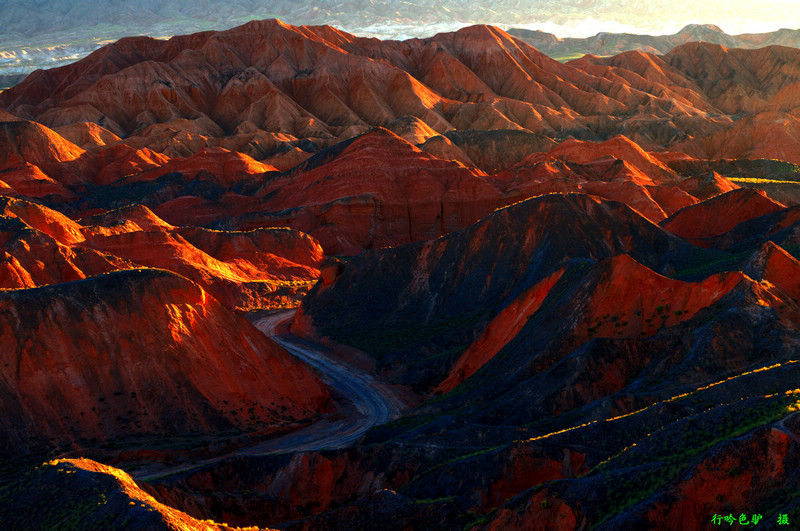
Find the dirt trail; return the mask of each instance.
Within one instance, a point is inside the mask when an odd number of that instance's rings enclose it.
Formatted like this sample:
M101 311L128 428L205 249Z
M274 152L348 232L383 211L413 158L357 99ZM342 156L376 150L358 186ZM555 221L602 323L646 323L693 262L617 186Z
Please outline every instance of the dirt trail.
M194 469L235 456L251 456L347 447L357 440L371 427L382 424L400 416L404 403L392 390L380 383L371 375L330 357L326 348L289 334L276 336L278 326L292 317L294 310L282 312L257 318L252 322L258 329L270 337L291 354L316 370L320 378L329 388L332 394L344 404L336 412L294 432L249 446L218 456L193 463L181 465L153 473L144 471L133 475L135 479L145 481Z

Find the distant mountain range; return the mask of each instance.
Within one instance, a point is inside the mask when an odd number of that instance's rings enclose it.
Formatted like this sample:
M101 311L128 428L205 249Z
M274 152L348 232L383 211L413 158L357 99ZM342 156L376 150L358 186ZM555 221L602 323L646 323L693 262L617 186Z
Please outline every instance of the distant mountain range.
M763 7L750 2L711 0L700 3L683 0L653 0L644 7L636 0L500 0L489 2L484 0L317 0L313 2L293 0L143 0L135 3L118 0L1 0L0 5L0 44L13 41L12 36L28 39L37 35L90 30L122 31L118 36L129 35L132 30L149 32L159 25L171 26L182 32L200 29L210 24L216 29L223 29L251 19L277 17L291 23L328 24L347 30L372 26L460 23L464 25L479 23L519 25L546 23L575 28L583 21L591 20L606 28L632 27L647 32L669 27L677 27L683 21L714 21L727 27L741 26L751 20L769 23L773 25L798 23L793 1L776 0Z
M400 40L415 37L427 37L473 24L493 24L505 29L512 27L546 29L560 35L587 35L596 30L615 32L627 30L652 34L669 31L688 21L714 21L727 29L747 27L750 19L769 29L782 25L800 27L800 20L789 0L776 0L767 6L735 1L722 5L722 1L712 0L699 4L685 0L653 0L645 9L632 0L611 2L607 0L498 0L494 2L457 0L322 0L311 2L300 0L147 0L133 3L116 0L0 0L0 75L29 73L38 68L49 68L73 62L109 42L134 34L161 37L207 30L224 30L254 19L278 18L291 24L330 25L357 35ZM694 39L731 46L744 41L743 47L777 44L792 45L797 39L797 31L783 30L770 34L732 37L712 26L689 26L674 36L660 36L600 33L587 39L559 38L547 33L519 29L513 34L524 38L546 53L560 57L569 57L581 53L609 54L634 49L665 53L677 45Z
M532 45L542 52L554 58L561 59L577 58L587 54L606 56L628 51L640 51L658 54L666 54L677 46L690 42L706 42L732 48L754 49L774 45L793 47L800 47L800 30L783 29L769 33L730 35L714 25L704 25L692 24L671 35L647 35L623 33L608 33L602 32L587 38L560 38L551 33L517 28L508 29L508 33Z

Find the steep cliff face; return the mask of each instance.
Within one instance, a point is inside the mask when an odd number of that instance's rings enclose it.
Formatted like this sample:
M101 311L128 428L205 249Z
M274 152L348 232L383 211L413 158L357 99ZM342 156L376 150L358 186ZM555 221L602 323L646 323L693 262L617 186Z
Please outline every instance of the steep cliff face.
M600 262L588 275L591 280L567 276L568 283L582 283L577 293L571 291L571 287L557 284L566 270L561 269L523 293L490 322L478 340L471 344L451 370L448 378L439 385L437 391L448 392L467 379L516 338L518 334L526 334L525 328L532 318L536 326L542 326L542 315L533 317L546 300L550 305L557 304L558 293L566 290L579 308L559 308L556 313L569 317L569 344L578 345L595 338L634 337L650 337L665 328L673 327L689 319L747 281L744 275L736 273L714 275L694 284L670 279L654 273L626 255L619 255ZM555 337L552 328L540 335ZM607 382L612 388L622 382ZM552 290L557 294L548 300Z
M771 283L791 297L794 301L800 301L800 262L782 248L771 241L767 241L760 249L751 256L742 268L745 273L756 279L762 279Z
M450 391L469 377L489 360L522 329L525 324L539 309L554 286L564 273L565 269L560 269L527 290L506 307L489 323L476 341L471 344L461 356L449 372L448 377L437 386L436 391L445 393Z
M793 300L772 285L754 282L740 273L723 273L694 284L661 278L635 262L624 265L612 260L598 263L578 276L575 270L567 272L552 290L544 307L530 317L515 335L490 346L497 352L458 387L452 387L465 376L456 369L444 383L453 391L441 398L433 410L446 411L454 407L472 411L482 422L522 424L552 415L583 409L585 415L598 414L606 407L617 414L626 414L655 400L628 390L664 382L651 392L658 396L682 385L698 386L719 374L748 368L762 349L774 348L774 359L785 359L797 339L792 327L799 317ZM763 312L758 321L744 328L740 322L748 312ZM466 354L476 366L481 359L469 350ZM725 308L731 313L724 317L712 317ZM486 329L488 333L503 323L497 322ZM604 397L616 397L603 405ZM770 338L761 337L769 329ZM497 397L487 404L487 396ZM507 406L516 403L512 412Z
M284 424L313 417L326 407L327 390L312 374L243 319L232 314L194 283L167 271L142 269L110 273L89 279L33 289L0 292L0 320L4 403L9 404L2 421L4 452L12 454L77 440L117 438L135 434L166 432L205 432L233 427L273 430Z

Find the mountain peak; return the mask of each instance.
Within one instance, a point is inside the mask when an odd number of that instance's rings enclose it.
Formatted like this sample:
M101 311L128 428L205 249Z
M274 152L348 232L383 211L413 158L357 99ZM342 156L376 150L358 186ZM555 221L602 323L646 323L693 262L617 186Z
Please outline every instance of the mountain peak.
M724 34L726 33L719 27L713 24L688 24L681 29L677 34L680 35L688 33L695 34L703 32L719 33Z

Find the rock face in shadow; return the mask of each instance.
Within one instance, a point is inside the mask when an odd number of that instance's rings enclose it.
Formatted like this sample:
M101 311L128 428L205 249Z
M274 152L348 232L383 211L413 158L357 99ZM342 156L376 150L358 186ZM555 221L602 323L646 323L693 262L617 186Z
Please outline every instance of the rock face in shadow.
M385 363L397 364L396 370L431 349L452 350L451 358L438 359L426 370L424 364L407 375L418 385L436 385L430 370L441 380L459 351L457 347L470 344L488 321L528 289L574 260L596 260L624 252L664 273L681 269L703 257L713 260L714 252L695 248L651 223L623 204L580 194L551 194L527 200L497 211L471 227L434 241L367 253L351 259L333 285L318 284L304 300L292 327L299 332L316 334L354 345L376 355Z
M796 274L796 208L785 208L752 191L741 190L685 210L715 234L728 231L707 241L714 249L695 248L654 225L629 208L594 197L575 195L541 196L501 209L469 228L432 242L366 253L349 261L332 281L318 284L305 301L292 327L299 332L356 344L374 355L386 377L436 394L405 420L375 429L368 438L371 457L364 456L355 476L366 480L376 463L370 459L384 450L404 454L403 463L422 464L405 482L395 474L385 486L404 498L392 511L400 516L409 504L439 504L429 523L459 506L457 525L482 529L527 528L530 521L565 528L655 526L678 519L676 527L701 525L708 511L722 513L729 502L748 508L767 502L769 514L794 510L782 487L795 481L788 469L796 450L790 414L796 409L796 350L800 342ZM291 524L299 529L330 526L345 520L363 523L381 504L361 494L358 501L330 511L326 501L312 517ZM736 207L743 215L718 221L715 216L736 197L749 198L757 208ZM361 324L359 335L340 336L336 326L353 314ZM761 474L745 462L750 454L772 472ZM486 314L460 319L471 306L487 308ZM173 498L187 487L161 485ZM791 252L765 239L781 237ZM569 252L559 244L561 236L573 243ZM416 328L401 328L404 322L426 323ZM397 286L379 281L383 278L401 279ZM581 247L584 241L599 243L599 247ZM373 294L357 299L347 293Z
M78 527L110 530L139 529L163 530L186 529L209 531L235 531L236 528L209 520L200 520L158 502L144 490L124 471L87 459L61 459L41 462L27 470L19 468L0 498L3 503L3 524L16 528L63 526L67 522ZM40 506L39 510L30 512L31 503Z

